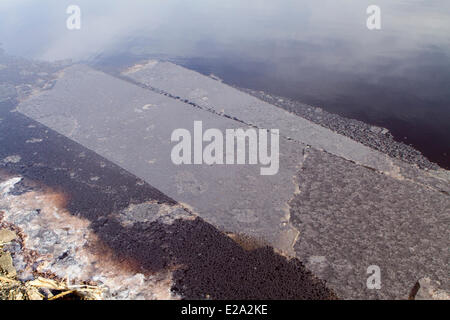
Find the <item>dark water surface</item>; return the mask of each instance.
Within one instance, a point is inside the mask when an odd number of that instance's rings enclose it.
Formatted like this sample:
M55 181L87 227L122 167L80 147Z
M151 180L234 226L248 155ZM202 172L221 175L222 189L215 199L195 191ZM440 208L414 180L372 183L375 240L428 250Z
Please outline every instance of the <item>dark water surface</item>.
M52 1L2 0L0 4L0 41L6 52L15 55L46 60L69 59L109 64L155 57L171 60L206 74L212 73L228 83L283 96L321 107L328 111L388 128L397 140L413 145L430 159L450 169L450 1L446 0L314 0L243 1L239 0L217 1L195 0L108 1L104 0ZM79 4L82 14L82 30L70 31L66 28L66 8L71 4ZM382 15L382 30L369 31L366 26L366 10L369 4L379 4Z

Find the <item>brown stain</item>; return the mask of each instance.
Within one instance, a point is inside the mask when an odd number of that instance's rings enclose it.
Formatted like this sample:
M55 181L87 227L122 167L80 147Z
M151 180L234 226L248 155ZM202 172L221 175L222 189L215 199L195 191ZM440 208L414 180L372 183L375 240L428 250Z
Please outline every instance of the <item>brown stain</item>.
M420 286L419 281L417 281L411 290L409 295L408 300L415 300L415 298L420 288Z
M144 272L137 261L128 257L116 253L105 243L94 234L91 234L92 238L88 243L86 249L96 262L97 266L101 269L116 270L116 272L128 274L144 273L145 275L149 275L148 273L146 274Z
M60 210L64 210L65 211L69 200L69 196L67 194L52 188L44 188L42 191L43 194L45 194L45 199L52 205Z
M234 233L226 233L226 235L230 238L238 245L242 248L247 251L251 251L268 246L270 245L262 239L258 239L244 234Z

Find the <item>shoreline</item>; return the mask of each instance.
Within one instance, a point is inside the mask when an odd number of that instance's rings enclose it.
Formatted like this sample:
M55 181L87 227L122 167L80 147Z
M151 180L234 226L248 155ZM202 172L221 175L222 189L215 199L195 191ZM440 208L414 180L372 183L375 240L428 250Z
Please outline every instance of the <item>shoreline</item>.
M375 126L359 120L344 117L337 114L328 112L322 108L311 106L295 100L270 94L263 91L258 91L250 89L235 87L236 88L266 102L293 113L301 117L361 143L366 146L381 152L395 158L416 166L421 169L430 170L447 169L442 167L438 164L431 161L417 149L400 141L396 141L388 129L381 127Z

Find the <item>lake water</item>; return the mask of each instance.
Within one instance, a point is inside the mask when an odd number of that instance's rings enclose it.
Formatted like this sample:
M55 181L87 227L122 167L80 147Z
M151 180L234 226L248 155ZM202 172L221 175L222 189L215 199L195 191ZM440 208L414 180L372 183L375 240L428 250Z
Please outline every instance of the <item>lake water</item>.
M60 1L48 0L1 0L0 5L0 39L3 49L10 54L47 60L70 59L77 61L102 61L106 63L137 60L149 57L169 59L206 74L213 73L228 83L283 96L321 107L331 112L388 128L398 140L414 146L432 160L450 169L450 0L281 0L266 1L258 0L196 1L181 0L117 1L95 0ZM81 30L66 29L66 9L71 3L81 7ZM375 4L381 8L381 30L369 31L366 26L367 6Z

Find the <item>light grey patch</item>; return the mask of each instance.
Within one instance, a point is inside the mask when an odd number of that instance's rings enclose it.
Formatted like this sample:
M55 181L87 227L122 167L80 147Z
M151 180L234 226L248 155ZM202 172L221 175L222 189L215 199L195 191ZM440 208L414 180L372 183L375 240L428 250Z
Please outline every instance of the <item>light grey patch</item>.
M354 265L349 261L345 259L339 259L332 262L331 266L334 270L334 272L340 276L345 277L349 276L353 271L354 269Z
M202 101L207 101L208 99L208 91L207 91L204 89L200 88L196 88L189 93L188 98L197 100L199 99Z
M251 209L234 209L231 211L231 215L240 222L249 224L257 222L259 218L255 210Z
M373 133L380 133L384 130L383 129L382 127L375 126L371 126L370 129Z
M151 108L156 106L152 104L146 104L142 107L142 110L146 111L144 110L149 110Z
M50 80L52 81L47 81L42 88L44 90L49 90L54 87L54 86L56 82L56 80Z
M175 176L175 181L178 193L181 194L186 193L190 193L194 195L199 195L203 193L208 189L207 184L199 181L192 172L186 171L182 171Z
M9 156L3 159L2 162L5 164L11 163L14 164L19 163L21 161L21 157L18 155L12 155L10 156Z
M31 143L31 144L35 143L39 143L43 141L43 139L37 138L34 138L26 140L26 143Z
M75 134L78 128L78 126L77 122L73 117L65 115L52 114L50 115L40 115L38 121L42 123L52 122L57 124L58 128L64 128L64 129L69 137Z
M326 277L329 272L331 272L330 268L330 264L325 256L310 256L307 261L306 266L309 270L310 270L317 276L321 278L322 278Z
M179 206L169 206L164 204L152 203L141 203L143 204L132 205L121 211L118 216L119 220L123 226L131 226L136 223L145 223L158 222L166 224L171 224L175 221L179 219L189 220L194 218L195 216L189 213Z

